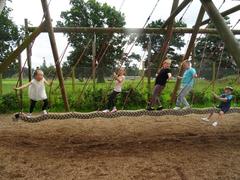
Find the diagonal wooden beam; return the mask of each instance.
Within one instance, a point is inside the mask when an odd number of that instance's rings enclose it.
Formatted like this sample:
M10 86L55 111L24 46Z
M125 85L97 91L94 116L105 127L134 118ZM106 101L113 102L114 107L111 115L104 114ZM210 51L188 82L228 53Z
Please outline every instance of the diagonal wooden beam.
M169 48L169 44L172 38L173 34L173 28L175 20L175 18L173 18L168 24L167 29L167 33L166 33L164 41L159 53L157 55L155 59L159 59L159 61L157 61L159 64L159 68L161 67L162 63L163 62L165 58ZM174 0L172 5L171 14L177 9L179 2L179 0Z
M40 26L33 31L31 35L25 38L21 45L14 50L9 56L4 59L4 60L0 65L0 73L4 72L8 68L10 64L14 62L21 53L33 42L40 33L44 30L45 26L45 22L42 22Z
M171 14L169 18L166 20L162 26L162 28L164 28L168 26L168 24L172 23L170 22L173 21L178 14L193 0L184 0Z
M224 17L231 14L236 12L240 10L240 5L236 5L238 6L235 6L227 10L222 12L221 15ZM201 24L201 26L209 23L210 21L210 19L208 19L204 20Z
M232 55L238 66L240 69L240 45L239 43L230 29L216 7L212 1L213 0L201 0L202 3L206 11L211 19L219 33L219 34L224 42L227 50Z
M193 32L190 40L188 46L187 50L182 60L183 62L185 59L189 59L190 56L194 46L197 36L200 26L201 23L205 13L205 10L203 6L201 6L196 22L194 27L194 31ZM171 100L171 104L175 103L176 101L178 89L179 89L181 81L180 79L177 79L172 95ZM178 76L182 76L184 72L184 70L182 66L180 66L180 68Z
M56 68L56 70L59 82L61 92L64 103L65 111L70 111L70 108L66 92L64 84L64 81L62 72L59 60L59 57L54 33L51 21L50 13L49 10L47 0L41 0L42 4L42 6L44 14L46 21L46 25L49 37L52 50L53 55Z

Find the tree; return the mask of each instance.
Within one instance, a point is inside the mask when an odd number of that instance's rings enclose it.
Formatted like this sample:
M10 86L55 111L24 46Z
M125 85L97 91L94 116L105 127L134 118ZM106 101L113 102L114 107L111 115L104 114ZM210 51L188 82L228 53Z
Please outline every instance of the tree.
M12 52L15 46L19 36L18 27L14 23L10 17L10 15L11 11L13 10L5 6L1 14L0 15L0 62L3 62L4 58L11 52ZM8 69L8 70L4 72L3 76L6 77L6 76L8 77L13 75L17 73L17 67L16 63L13 63Z
M234 61L228 52L224 45L224 43L219 35L214 35L210 34L205 36L200 36L197 40L195 51L195 66L200 67L201 74L204 78L211 79L212 77L212 69L214 61L217 69L220 64L220 69L221 73L218 73L218 77L222 77L231 73L235 73L237 69L236 63ZM225 17L226 23L230 25L230 19L227 17ZM214 24L212 23L211 23L207 26L210 28L215 28Z
M123 27L125 24L125 20L124 15L117 11L115 7L111 7L105 3L103 5L95 0L89 0L85 2L84 0L70 0L71 10L60 13L63 20L58 22L58 26L81 27ZM113 34L103 35L97 34L96 44L97 54L96 61L100 61L101 57L103 57L101 61L98 66L97 73L98 82L104 82L104 75L109 75L111 69L114 69L117 64L121 58L123 52L124 36L119 34ZM86 44L93 38L93 34L79 33L80 34L72 33L67 33L68 40L73 48L73 50L70 54L67 59L67 63L64 64L64 67L69 66L69 68L75 64L77 60L80 56ZM91 45L84 55L81 63L77 66L76 73L83 77L89 77L91 73L92 61L92 50ZM105 55L104 52L107 47L110 41L110 45ZM84 72L80 70L83 67L88 70Z
M170 42L167 54L168 57L174 60L173 63L178 63L179 59L180 59L178 53L177 55L176 50L180 50L185 44L183 37L184 39L184 34L176 33L174 33L171 41ZM152 34L151 36L150 34L151 40L151 49L152 53L151 58L152 67L154 68L158 68L160 60L158 59L156 59L156 57L160 50L165 40L165 39L166 34L159 35L161 34ZM147 49L149 41L149 35L142 35L139 39L137 43L142 46L142 49L145 50ZM161 28L164 22L162 19L151 22L147 27L150 28ZM178 21L174 23L174 27L186 27L186 25L185 23L181 21ZM153 72L154 75L157 72ZM146 59L146 64L148 63Z

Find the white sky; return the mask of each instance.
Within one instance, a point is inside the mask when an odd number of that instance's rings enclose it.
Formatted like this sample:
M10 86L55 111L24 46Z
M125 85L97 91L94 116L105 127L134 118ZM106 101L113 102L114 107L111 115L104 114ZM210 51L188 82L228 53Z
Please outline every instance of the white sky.
M26 18L30 21L33 26L38 26L40 23L43 15L42 8L40 0L12 0L12 2L7 4L14 10L11 15L14 22L19 25L24 25L24 19ZM153 8L157 0L125 0L121 10L125 15L126 23L126 27L142 27ZM36 40L34 44L32 58L33 65L34 67L42 65L43 60L44 56L48 64L54 64L49 41L47 33L40 35ZM51 18L53 19L53 25L56 26L56 21L60 20L60 13L70 8L69 4L69 0L52 0L50 7ZM161 19L165 19L169 16L173 0L160 0L160 1L152 17L149 22L153 20ZM199 0L194 0L192 4L182 20L187 23L189 28L194 25L199 9L201 5ZM64 49L67 44L67 39L61 34L57 33L56 38L59 54L60 56ZM239 4L240 1L226 0L220 11L223 11ZM105 2L112 6L115 6L118 10L123 0L97 0L102 3ZM240 11L235 13L230 16L232 24L235 24L238 20L240 16ZM223 1L221 0L212 0L218 8ZM26 59L25 52L23 54L23 59ZM240 24L235 28L240 30ZM176 18L180 18L182 14L181 14ZM65 60L67 56L66 53ZM207 18L207 15L204 17ZM181 4L182 0L180 0Z

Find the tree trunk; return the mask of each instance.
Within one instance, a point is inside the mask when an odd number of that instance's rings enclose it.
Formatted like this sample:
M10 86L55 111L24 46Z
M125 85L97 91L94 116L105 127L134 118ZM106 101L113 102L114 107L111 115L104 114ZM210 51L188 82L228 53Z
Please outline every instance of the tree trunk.
M99 67L97 73L97 83L104 83L105 82L104 75L104 69L101 67Z
M3 92L2 85L2 74L0 74L0 94L1 96Z

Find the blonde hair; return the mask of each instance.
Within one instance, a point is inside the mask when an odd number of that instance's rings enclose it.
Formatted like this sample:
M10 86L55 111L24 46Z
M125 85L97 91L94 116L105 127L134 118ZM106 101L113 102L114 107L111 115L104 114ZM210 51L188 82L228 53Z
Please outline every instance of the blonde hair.
M167 63L170 64L172 63L172 60L171 59L167 59L163 61L163 64Z
M43 71L39 69L36 69L34 72L33 77L34 75L34 79L38 74L40 74L44 75Z
M124 74L125 76L126 72L125 68L121 67L122 68L119 68L117 72L118 72L117 74L119 75L120 70L121 71L123 72L123 76Z
M190 61L187 59L186 59L181 63L181 67L182 66L186 63L190 64Z

